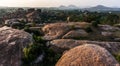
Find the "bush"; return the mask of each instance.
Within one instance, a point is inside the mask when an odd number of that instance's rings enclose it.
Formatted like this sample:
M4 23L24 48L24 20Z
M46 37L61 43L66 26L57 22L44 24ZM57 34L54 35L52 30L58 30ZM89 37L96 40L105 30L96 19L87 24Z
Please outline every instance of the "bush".
M120 54L113 54L113 55L118 62L120 63Z
M92 26L94 27L98 27L98 24L100 24L96 21L92 21Z
M32 62L43 52L42 49L42 44L30 44L29 46L23 49L24 56L23 61L23 62L27 63L31 63Z
M35 40L33 44L31 44L27 47L23 49L24 56L22 60L23 60L23 66L55 66L56 63L61 56L61 54L56 54L53 50L49 49L50 48L46 45L46 41L41 38L41 36L39 36L33 35L34 40ZM31 63L36 60L39 55L43 53L45 53L45 55L43 59L42 63L38 63L38 65L33 64L35 63L31 64Z
M92 32L93 32L91 28L91 26L87 26L85 29L85 31L89 33Z
M46 55L43 62L42 63L43 66L55 66L55 65L61 56L63 54L58 54L53 51L54 50L48 49L44 52L46 52Z
M71 25L70 28L73 29L75 28L75 25Z
M15 23L9 26L13 27L12 28L18 29L22 29L26 26L22 23Z
M30 27L25 27L24 30L25 31L31 34L38 36L42 36L44 34L42 33L38 30L33 30L28 28Z

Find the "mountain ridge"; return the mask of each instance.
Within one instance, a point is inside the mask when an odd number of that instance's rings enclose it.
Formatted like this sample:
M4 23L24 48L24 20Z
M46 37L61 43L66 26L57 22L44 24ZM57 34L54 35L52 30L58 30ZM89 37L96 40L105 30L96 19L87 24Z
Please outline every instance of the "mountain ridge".
M120 8L116 7L110 7L102 5L98 5L90 7L86 7L82 8L74 5L70 5L66 6L62 5L58 7L55 7L61 10L65 10L66 8L66 10L77 9L85 10L92 11L120 11Z

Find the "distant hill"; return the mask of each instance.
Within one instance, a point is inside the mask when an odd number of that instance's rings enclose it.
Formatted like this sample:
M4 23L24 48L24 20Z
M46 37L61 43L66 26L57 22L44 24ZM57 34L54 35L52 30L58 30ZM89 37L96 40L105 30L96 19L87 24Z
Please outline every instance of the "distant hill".
M8 8L5 6L0 6L0 8Z
M120 11L120 8L115 8L115 7L108 7L103 5L97 5L97 6L93 6L93 7L91 7L89 6L89 7L85 7L83 8L83 7L79 7L74 5L68 5L69 6L62 5L58 7L34 7L34 8L41 8L42 9L42 8L45 9L45 8L50 10L58 10L59 9L59 10L75 10L75 9L79 9L79 10L88 10L88 11ZM27 9L32 7L7 7L7 6L0 6L0 9L3 9L3 8L24 8L24 9ZM32 8L33 8L33 7Z
M110 9L110 7L107 7L102 5L98 5L94 7L90 7L93 9Z
M120 11L120 8L107 7L102 5L97 5L97 6L89 8L85 9L87 10L92 11Z
M57 8L63 10L66 9L68 10L69 8L70 10L73 9L78 9L80 8L74 5L70 5L66 6L62 5Z
M107 7L102 5L98 5L93 7L85 8L81 8L74 5L72 5L66 6L62 5L59 7L57 7L58 9L63 10L69 10L78 9L82 10L95 11L120 11L120 8Z

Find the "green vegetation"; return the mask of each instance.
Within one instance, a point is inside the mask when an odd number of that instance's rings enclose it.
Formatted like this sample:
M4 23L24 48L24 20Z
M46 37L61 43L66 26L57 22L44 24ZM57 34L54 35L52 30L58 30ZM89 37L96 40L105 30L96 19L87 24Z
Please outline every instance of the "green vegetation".
M111 13L107 12L92 12L86 11L72 10L68 10L64 11L60 10L49 10L47 13L47 15L48 16L44 17L46 14L42 14L45 15L40 17L47 19L46 20L47 20L51 22L58 21L66 21L68 16L70 17L69 21L72 22L79 22L83 21L91 23L94 21L98 23L96 24L106 24L113 25L119 23L120 23L119 21L120 19L119 14L120 16L120 13L115 14L117 13L115 12ZM45 21L44 19L41 21ZM50 14L53 13L52 15Z
M27 30L25 31L29 31L28 32L33 34L34 43L33 44L29 44L29 46L23 49L24 56L22 60L23 62L23 66L55 66L55 64L61 56L61 54L57 54L52 50L48 48L50 47L46 45L46 41L41 38L40 34L36 31L31 30ZM43 53L44 53L44 57L42 61L42 62L37 63L37 64L33 62L37 59L38 56L42 54Z
M94 27L98 27L99 22L95 21L92 21L92 26Z
M24 63L27 63L28 64L32 62L41 54L42 54L42 48L43 50L42 45L43 44L32 44L27 47L23 49L24 54L24 58L23 59Z
M33 25L31 26L35 26L35 23L39 23L38 24L42 23L46 23L61 22L66 22L68 17L70 17L69 20L71 22L79 22L83 21L91 23L94 21L100 24L107 24L112 25L120 23L120 12L110 11L112 12L91 12L86 10L82 11L78 10L55 10L43 9L42 13L41 11L37 13L37 16L34 16L36 15L33 16L37 18L33 21ZM13 8L9 9L0 9L0 15L2 19L2 16L10 16L10 12L12 15L13 13L16 14L17 8L12 9ZM26 13L27 11L27 9L23 9L23 13ZM11 16L11 20L12 19L15 17L17 17L15 16ZM26 14L23 14L24 16L21 17L25 17L25 15ZM16 16L18 16L21 15L20 13L19 15ZM0 21L2 21L1 18ZM39 8L38 10L40 10ZM4 20L4 17L3 18ZM40 19L37 19L38 18Z
M91 28L91 26L87 26L85 29L85 31L89 33L93 31Z
M70 28L73 29L75 28L75 25L71 25Z
M113 55L118 62L120 63L120 54L113 54Z

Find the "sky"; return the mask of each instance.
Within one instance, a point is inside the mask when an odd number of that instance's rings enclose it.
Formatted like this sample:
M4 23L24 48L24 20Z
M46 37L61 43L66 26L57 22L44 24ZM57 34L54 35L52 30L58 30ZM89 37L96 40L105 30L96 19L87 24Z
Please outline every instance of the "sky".
M88 7L92 6L101 5L112 7L120 7L119 3L120 5L120 0L0 0L0 6L16 7L57 7L61 5L65 5L66 6L71 5L75 5L81 7L87 7L90 6Z

